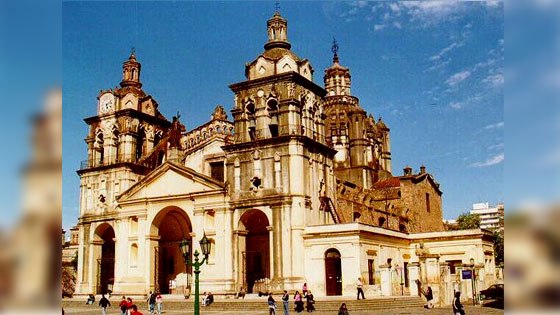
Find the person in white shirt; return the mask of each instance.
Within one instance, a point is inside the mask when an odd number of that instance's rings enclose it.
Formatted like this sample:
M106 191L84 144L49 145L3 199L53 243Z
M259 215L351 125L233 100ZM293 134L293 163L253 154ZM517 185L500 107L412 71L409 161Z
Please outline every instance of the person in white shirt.
M362 297L362 299L366 299L365 298L363 290L363 283L361 279L362 278L358 278L357 283L356 281L357 295L357 300L361 299L360 298L360 293Z

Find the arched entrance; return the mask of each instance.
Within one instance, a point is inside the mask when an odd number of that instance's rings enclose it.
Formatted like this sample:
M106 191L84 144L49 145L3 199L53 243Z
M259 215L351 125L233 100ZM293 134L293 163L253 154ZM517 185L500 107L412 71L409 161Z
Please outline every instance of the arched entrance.
M95 251L97 252L96 270L96 288L95 290L97 294L105 294L112 290L114 282L115 249L115 233L113 227L107 223L103 223L95 229L94 241Z
M192 253L192 243L190 234L192 231L192 225L186 213L181 209L177 207L169 207L160 211L152 223L152 235L157 235L158 239L154 245L154 290L164 294L178 293L181 294L179 285L183 288L185 284L178 284L176 288L170 288L170 281L175 280L178 274L182 273L191 274L191 267L185 266L183 257L179 247L179 242L184 238L191 242L191 255ZM172 290L177 288L177 291ZM190 277L188 282L190 283Z
M338 250L330 248L326 251L325 256L325 273L326 291L326 295L330 296L333 295L342 295L342 283L341 260L341 256Z
M262 279L270 279L270 257L269 232L267 228L270 225L267 217L261 210L250 210L242 215L240 222L240 230L246 231L246 235L242 236L240 240L241 264L243 286L249 293L253 293L253 287L256 281Z

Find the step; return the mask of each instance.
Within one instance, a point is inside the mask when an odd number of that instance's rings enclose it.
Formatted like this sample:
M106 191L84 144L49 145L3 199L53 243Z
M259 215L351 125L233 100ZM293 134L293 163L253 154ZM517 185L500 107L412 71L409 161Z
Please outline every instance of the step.
M421 307L426 303L419 297L384 297L362 300L340 299L334 300L330 299L326 300L317 299L315 306L316 310L327 311L337 311L342 303L346 303L348 307L353 310L376 310L415 307ZM211 305L207 307L201 306L201 309L213 310L236 311L261 310L267 307L267 298L262 296L261 300L250 299L246 300L226 299L218 299ZM168 300L163 303L164 309L171 310L179 310L190 309L194 307L192 298L191 300ZM69 299L62 299L62 306L68 308L85 307L85 300ZM146 300L137 300L133 302L141 309L148 309ZM114 308L118 306L120 299L112 298L111 302ZM279 296L276 300L277 305L281 308L282 302ZM289 305L293 308L293 300L291 300ZM98 306L97 302L90 306Z

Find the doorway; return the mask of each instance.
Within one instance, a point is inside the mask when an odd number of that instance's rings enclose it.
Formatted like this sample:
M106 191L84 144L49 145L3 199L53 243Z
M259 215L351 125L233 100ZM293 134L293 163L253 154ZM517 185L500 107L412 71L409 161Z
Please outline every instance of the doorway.
M159 237L158 245L154 250L154 290L164 294L173 294L173 287L169 284L181 273L191 274L192 270L191 266L185 266L184 260L179 245L183 238L190 242L190 247L189 251L192 259L192 238L190 234L192 230L190 221L187 215L182 209L175 207L170 207L160 211L160 212L153 221L152 228L157 229L157 234ZM190 286L190 276L188 282Z
M115 248L115 240L114 242L115 234L114 229L109 224L105 223L96 228L95 238L101 245L101 252L99 257L97 260L97 277L96 294L106 294L111 291L114 283Z
M241 241L244 242L244 249L241 254L242 256L242 274L243 286L249 293L253 293L253 287L256 281L262 279L270 279L270 265L269 232L267 228L269 224L268 218L261 210L250 210L242 215L240 225L240 229L248 231Z
M325 254L325 271L326 293L327 296L342 295L342 283L341 260L341 256L338 250L334 249L328 249Z

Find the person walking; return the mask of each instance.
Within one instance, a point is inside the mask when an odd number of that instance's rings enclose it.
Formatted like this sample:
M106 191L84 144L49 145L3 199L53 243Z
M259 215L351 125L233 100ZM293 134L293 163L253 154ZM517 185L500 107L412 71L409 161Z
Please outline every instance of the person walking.
M360 293L362 297L362 299L366 299L365 298L363 290L363 283L361 279L361 277L359 277L356 283L357 293L357 300L361 299L360 298Z
M434 308L433 297L433 292L430 286L428 286L425 294L427 301L427 303L425 307L428 309Z
M289 295L287 291L288 290L284 290L284 293L282 297L283 305L284 315L289 315Z
M304 304L302 298L301 294L297 291L296 292L294 298L295 307L295 311L298 313L302 312L304 308L303 305Z
M272 293L269 293L268 301L267 301L269 309L269 315L275 315L276 305L275 301L272 295Z
M157 313L159 315L163 314L162 313L162 307L163 299L160 293L158 292L156 297Z
M125 296L122 296L122 300L120 302L119 306L121 310L122 314L120 315L126 315L128 307L128 304Z
M150 291L147 301L149 305L149 312L150 314L154 314L155 312L156 296L154 292Z
M306 300L307 302L306 304L307 312L311 312L315 310L314 304L315 304L314 298L312 293L309 289L306 296Z
M102 294L102 297L99 302L99 306L101 306L102 310L102 314L105 315L107 314L107 307L110 306L110 302L109 301L105 296L106 295Z
M339 309L338 314L339 315L349 315L348 309L347 308L346 303L342 303L342 304Z
M463 306L460 301L460 291L457 291L456 293L455 291L455 295L452 306L453 308L453 314L456 315L464 315L465 313Z
M132 299L133 298L128 297L127 300L127 314L130 315L131 315L132 311L132 306L134 306Z

